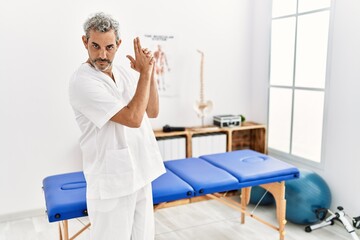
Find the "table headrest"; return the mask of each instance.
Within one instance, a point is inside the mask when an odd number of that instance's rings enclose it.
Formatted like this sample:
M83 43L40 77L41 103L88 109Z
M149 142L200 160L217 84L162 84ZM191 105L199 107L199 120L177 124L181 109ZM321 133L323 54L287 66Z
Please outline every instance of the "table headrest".
M66 183L61 186L62 191L63 190L72 190L82 188L86 188L86 182L84 181L80 182Z

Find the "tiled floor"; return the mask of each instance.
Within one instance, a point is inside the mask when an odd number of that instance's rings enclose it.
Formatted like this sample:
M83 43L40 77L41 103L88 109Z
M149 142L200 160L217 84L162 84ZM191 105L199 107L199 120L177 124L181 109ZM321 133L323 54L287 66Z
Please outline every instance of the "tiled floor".
M243 225L239 223L239 213L233 209L226 206L214 200L210 200L184 205L162 209L155 212L156 230L156 240L275 240L279 239L278 233L272 229L250 217L246 217L246 224ZM58 225L55 223L48 223L45 215L9 222L0 223L0 240L47 240L58 239ZM304 226L296 225L289 223L286 226L286 231L285 240L344 240L352 238L340 224L337 224L308 233L304 232ZM274 207L268 207L260 206L253 214L260 216L270 222L275 223ZM70 233L74 233L89 221L86 218L80 219L73 219L69 221ZM87 240L89 232L85 231L76 240ZM250 204L249 209L253 208Z

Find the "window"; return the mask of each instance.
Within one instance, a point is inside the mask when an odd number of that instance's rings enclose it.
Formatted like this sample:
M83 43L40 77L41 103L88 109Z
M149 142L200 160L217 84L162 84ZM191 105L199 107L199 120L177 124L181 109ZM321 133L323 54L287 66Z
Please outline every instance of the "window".
M322 137L326 74L330 11L331 0L273 0L271 42L270 74L269 81L269 100L268 139L269 153L293 159L315 163L321 163Z

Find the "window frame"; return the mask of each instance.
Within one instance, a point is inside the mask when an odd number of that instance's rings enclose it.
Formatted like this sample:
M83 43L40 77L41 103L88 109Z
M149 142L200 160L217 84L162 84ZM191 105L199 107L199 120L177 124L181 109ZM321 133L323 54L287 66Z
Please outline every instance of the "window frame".
M328 110L330 78L330 74L332 54L331 50L333 31L334 8L335 0L330 0L330 5L329 7L298 13L300 0L296 0L296 13L292 14L274 17L271 17L271 30L272 28L272 24L274 20L295 17L295 33L294 46L293 67L292 84L291 86L281 85L273 85L270 83L271 79L271 48L272 30L270 35L269 46L270 53L269 56L268 89L267 125L267 129L269 130L270 110L270 92L272 88L277 88L290 89L292 93L290 128L290 136L289 151L285 152L272 148L268 146L268 154L270 155L288 162L295 163L299 165L309 166L315 168L323 169L324 167L326 157L325 154L326 137L327 121ZM329 21L326 64L324 88L306 87L296 87L295 84L296 58L297 57L298 21L299 16L320 12L329 11ZM300 90L319 91L324 93L323 113L322 128L320 148L320 158L318 162L298 156L292 154L293 136L294 128L293 130L294 120L295 90ZM269 134L267 134L267 143L269 143Z

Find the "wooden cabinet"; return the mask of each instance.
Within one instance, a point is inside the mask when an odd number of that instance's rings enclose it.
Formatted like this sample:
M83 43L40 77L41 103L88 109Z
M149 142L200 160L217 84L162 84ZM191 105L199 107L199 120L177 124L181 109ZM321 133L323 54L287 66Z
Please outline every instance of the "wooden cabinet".
M155 130L154 132L157 139L163 138L176 137L182 136L186 138L186 157L192 157L192 140L193 136L204 134L217 133L225 133L227 137L227 151L230 151L244 149L251 149L263 153L267 154L266 137L266 126L264 125L253 122L243 122L241 126L233 127L229 127L221 128L216 126L200 127L187 128L183 131L170 132L166 133L161 130Z

